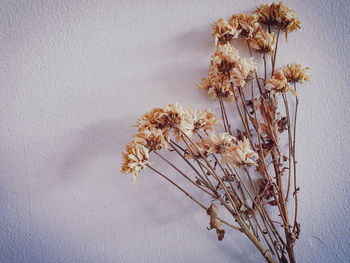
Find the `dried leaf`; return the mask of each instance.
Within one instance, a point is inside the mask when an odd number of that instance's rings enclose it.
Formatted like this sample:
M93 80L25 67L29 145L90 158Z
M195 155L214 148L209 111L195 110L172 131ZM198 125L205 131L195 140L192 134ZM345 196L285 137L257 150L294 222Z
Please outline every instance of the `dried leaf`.
M225 232L222 228L222 223L218 220L217 216L218 212L218 208L213 202L210 207L207 209L207 213L210 217L210 227L208 228L209 230L214 229L216 229L216 232L219 240L221 241L224 237Z
M259 121L255 116L249 116L252 123L255 128L258 132L262 134L266 134L266 137L272 141L276 146L278 143L278 136L280 128L278 124L279 118L279 114L276 114L277 106L277 99L266 99L262 96L260 96L259 100L254 98L253 103L254 107L258 110L264 122ZM282 120L281 125L284 124Z

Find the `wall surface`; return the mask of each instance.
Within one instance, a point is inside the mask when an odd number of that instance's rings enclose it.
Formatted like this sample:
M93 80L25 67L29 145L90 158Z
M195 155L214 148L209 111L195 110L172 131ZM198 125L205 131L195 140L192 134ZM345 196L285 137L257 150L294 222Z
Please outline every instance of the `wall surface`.
M131 178L120 174L121 152L134 131L132 127L137 117L153 107L175 101L198 108L209 107L218 110L218 105L196 89L195 85L206 74L213 47L210 23L220 17L228 17L233 13L253 11L261 1L220 1L110 1L106 0L74 1L5 0L0 2L0 100L0 263L53 262L265 262L244 236L228 230L224 241L217 242L214 231L207 231L208 216L187 198L149 170L145 170L137 184L131 184ZM299 88L300 104L297 149L300 192L300 220L302 232L296 246L298 262L349 262L350 252L349 131L350 1L297 0L285 2L299 14L304 28L289 35L287 44L282 37L277 64L283 65L289 62L298 62L311 67L312 81Z

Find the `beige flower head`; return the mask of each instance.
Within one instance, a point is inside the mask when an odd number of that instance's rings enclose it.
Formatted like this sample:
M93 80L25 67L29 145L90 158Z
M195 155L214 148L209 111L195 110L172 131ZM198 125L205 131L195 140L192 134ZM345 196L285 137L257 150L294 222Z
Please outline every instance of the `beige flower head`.
M226 133L221 133L219 134L214 132L210 132L208 135L207 139L202 139L199 143L198 141L198 146L203 149L207 152L212 153L224 154L229 147L233 145L236 140L236 138Z
M123 159L122 167L121 171L125 174L132 173L133 177L133 181L137 180L138 176L138 172L142 170L145 166L149 164L148 160L149 158L149 152L147 148L140 144L138 144L134 142L130 142L126 147L126 153L122 153Z
M286 32L286 37L288 32L292 32L296 30L301 28L301 23L294 10L288 8L281 2L277 3L279 4L273 3L270 6L266 5L261 5L255 12L258 18L258 21L264 24L268 25L273 26Z
M252 58L241 58L239 55L238 50L233 47L229 42L224 45L217 46L215 53L212 57L210 64L208 76L207 78L203 78L201 84L197 85L199 89L203 89L208 91L209 96L215 99L216 97L226 98L231 101L235 100L234 88L239 87L245 87L247 83L255 77L255 73L257 69L257 65Z
M213 131L214 127L216 126L218 122L218 118L216 116L211 110L207 109L205 109L201 111L194 110L190 107L189 111L192 116L193 122L194 132L201 131Z
M288 82L287 78L286 78L282 69L278 69L280 70L276 70L271 78L265 82L265 88L266 90L270 90L272 93L273 94L278 92L281 93L285 94L286 93L290 90L292 94L295 95L295 92L291 87Z
M287 64L287 67L283 68L283 72L288 81L293 83L298 82L302 83L305 81L309 81L311 78L311 76L307 74L306 75L306 70L310 68L306 67L304 68L303 69L301 64Z
M249 58L243 57L239 59L239 60L235 65L235 66L230 72L230 82L232 82L235 87L245 87L247 83L248 83L253 79L255 78L255 74L257 70L257 63L254 62L253 58Z
M166 141L167 134L167 132L165 136L163 131L162 130L151 127L152 128L145 129L141 131L137 134L134 136L133 140L135 143L143 145L145 147L151 152L155 150L163 150L167 148L168 146L167 139Z
M228 72L232 69L239 58L239 54L237 49L232 46L232 45L228 43L226 44L217 46L214 54L212 57L210 65L213 66L217 66L219 71L223 73L227 73Z
M230 101L234 101L234 95L232 86L228 75L220 73L220 72L217 67L210 67L209 70L208 76L207 78L203 78L201 84L196 86L200 89L207 90L208 94L212 99L216 99L218 97L224 98L229 100Z
M136 125L139 131L142 131L153 127L157 129L161 129L167 126L167 115L162 108L155 108L149 112L138 118L138 121Z
M194 128L192 116L189 111L185 110L180 104L176 103L174 104L170 104L165 108L165 112L167 113L168 122L171 127L173 127L173 133L176 137L176 140L179 141L184 133L187 137L192 137Z
M254 36L255 32L261 29L261 26L258 21L258 16L255 14L241 14L237 15L233 15L229 21L230 24L233 24L237 23L238 25L237 29L240 33L238 35L246 39L250 39Z
M227 163L239 167L247 165L257 165L255 161L259 158L258 157L257 153L252 150L250 146L250 142L245 136L243 140L236 140L234 144L227 149L223 155L222 161L223 163Z
M212 35L215 39L216 46L218 44L222 45L225 44L233 39L238 37L240 31L237 30L238 24L239 23L229 23L226 19L222 18L220 18L216 23L215 21L212 25L212 29L213 31Z
M249 40L249 42L250 46L258 51L258 52L266 54L271 54L275 47L276 41L276 35L273 33L268 33L262 30L257 33L256 33L254 37Z

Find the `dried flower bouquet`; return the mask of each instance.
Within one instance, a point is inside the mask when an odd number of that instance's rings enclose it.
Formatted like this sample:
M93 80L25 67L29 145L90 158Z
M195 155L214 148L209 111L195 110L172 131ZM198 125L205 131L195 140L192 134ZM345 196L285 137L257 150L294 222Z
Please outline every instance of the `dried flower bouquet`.
M301 28L300 21L293 10L281 3L268 5L262 5L252 14L233 15L229 20L221 18L212 25L215 42L215 52L211 59L208 77L203 79L198 88L206 91L211 97L219 102L221 111L219 119L210 109L199 110L187 109L176 103L162 108L155 108L139 118L136 125L138 132L127 146L123 156L122 173L132 173L135 181L140 171L146 167L158 174L180 190L206 211L210 218L209 229L215 229L219 240L223 240L227 227L245 234L254 244L268 262L296 262L294 254L294 244L300 233L300 226L298 222L298 193L295 149L296 141L296 126L298 105L297 84L311 79L304 68L298 64L291 64L279 69L275 68L278 43L282 30L287 41L287 34ZM206 200L199 201L192 195L190 190L186 190L176 182L176 177L172 179L154 167L148 159L151 152L175 170L178 176L184 177L194 189L200 189L207 196ZM242 123L243 130L233 130L226 111L230 107L234 107ZM165 150L177 155L192 172L188 173L173 163L164 154ZM241 57L233 44L236 40L244 40L250 53L250 58ZM263 65L263 77L258 76L258 65L253 58L253 49L258 53ZM233 220L225 220L218 216L218 207L228 210ZM284 150L279 141L283 132L288 140L288 147ZM291 200L295 203L292 211L288 211L287 202ZM277 109L280 102L282 110ZM216 131L221 128L224 132ZM294 105L290 106L292 100Z

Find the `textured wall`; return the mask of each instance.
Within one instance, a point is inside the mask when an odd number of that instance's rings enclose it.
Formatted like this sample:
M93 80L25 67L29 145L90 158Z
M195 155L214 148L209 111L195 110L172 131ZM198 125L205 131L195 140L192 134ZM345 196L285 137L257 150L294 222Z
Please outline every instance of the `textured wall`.
M219 107L194 87L206 73L213 45L210 35L210 23L219 17L253 10L261 1L112 1L102 0L80 1L66 0L58 1L12 0L0 2L1 47L0 58L0 141L0 262L8 263L23 262L263 262L262 258L244 236L229 231L223 242L217 242L214 231L207 231L208 217L188 199L149 171L144 171L138 184L130 184L130 178L120 175L120 153L131 136L136 117L156 105L163 105L176 100L185 105L202 108L204 103L215 109ZM289 36L288 43L281 41L278 63L299 62L310 66L314 80L300 89L300 111L297 150L301 195L300 210L302 233L296 246L298 262L349 262L350 239L349 184L349 142L348 131L350 94L349 87L349 31L349 1L307 0L286 1L301 17L304 29Z

